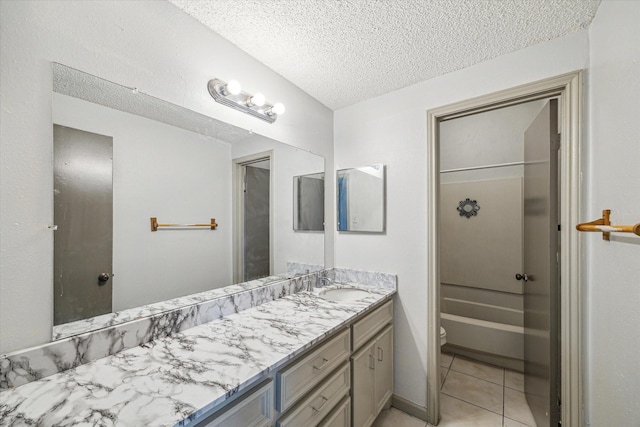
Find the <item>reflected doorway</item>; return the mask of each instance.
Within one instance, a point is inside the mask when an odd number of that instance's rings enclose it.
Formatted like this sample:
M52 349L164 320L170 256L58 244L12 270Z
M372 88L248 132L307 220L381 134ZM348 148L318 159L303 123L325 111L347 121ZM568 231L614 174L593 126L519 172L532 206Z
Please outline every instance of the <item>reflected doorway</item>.
M272 190L272 161L270 153L262 153L255 155L234 160L234 216L235 220L234 239L235 252L234 271L234 283L239 283L271 275L273 262L271 249L272 239Z

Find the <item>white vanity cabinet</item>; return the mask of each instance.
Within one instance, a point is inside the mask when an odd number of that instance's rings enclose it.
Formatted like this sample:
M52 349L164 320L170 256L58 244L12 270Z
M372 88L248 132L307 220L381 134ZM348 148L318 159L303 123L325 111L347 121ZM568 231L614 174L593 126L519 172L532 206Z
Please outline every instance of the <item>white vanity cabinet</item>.
M273 395L273 380L269 379L253 389L231 404L210 416L198 424L198 427L235 427L239 426L254 427L267 427L272 426L274 414Z
M279 419L277 425L279 427L298 427L317 426L349 393L350 387L350 370L349 363L345 361L343 365L324 382L314 390L308 394L305 398L284 416Z
M393 315L392 302L390 301L385 304L352 326L353 332L354 352L351 358L352 372L352 409L353 427L366 427L370 426L384 407L389 404L393 389L393 328L392 324Z
M317 427L349 427L351 424L351 399L347 396L334 409Z
M349 357L351 353L351 337L349 327L345 329L310 351L306 356L288 366L276 374L276 381L278 388L276 407L281 414L276 425L280 427L313 426L317 425L349 394L351 377L350 372Z
M393 392L393 326L389 325L378 336L375 341L374 357L375 359L375 382L374 386L375 406L376 415L380 413L383 408L389 403Z
M350 355L350 330L347 328L313 350L301 359L293 363L277 373L276 377L278 388L277 408L280 412L284 413L307 393L326 378L336 368L348 359Z
M390 300L361 317L277 370L264 382L241 395L232 397L232 401L196 425L202 427L274 426L279 427L369 427L383 408L390 403L393 387L393 306Z

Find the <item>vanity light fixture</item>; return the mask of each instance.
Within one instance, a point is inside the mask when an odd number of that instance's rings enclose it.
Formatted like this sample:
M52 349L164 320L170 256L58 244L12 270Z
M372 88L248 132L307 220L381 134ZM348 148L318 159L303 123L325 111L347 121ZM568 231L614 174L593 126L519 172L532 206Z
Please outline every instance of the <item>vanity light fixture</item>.
M285 109L284 105L281 103L276 103L270 108L266 110L266 114L271 115L279 115L284 113Z
M232 95L236 95L240 93L241 91L241 86L239 82L235 80L232 80L227 83L221 86L220 87L220 93L225 96Z
M252 95L241 90L240 84L236 81L232 80L227 83L218 79L213 79L208 82L208 91L215 101L227 106L251 115L265 121L272 123L277 119L278 115L283 114L285 110L284 105L280 103L271 104L267 103L263 94L259 93Z
M254 107L252 106L260 107L264 106L266 100L263 94L259 93L256 94L248 98L245 102L248 107Z

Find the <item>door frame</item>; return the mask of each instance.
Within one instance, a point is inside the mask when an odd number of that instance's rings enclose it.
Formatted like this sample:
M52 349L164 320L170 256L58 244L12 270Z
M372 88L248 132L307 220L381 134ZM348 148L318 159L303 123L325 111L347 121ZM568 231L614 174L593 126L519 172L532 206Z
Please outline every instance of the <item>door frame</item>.
M271 275L274 267L273 251L274 251L273 233L274 219L274 180L273 176L274 164L274 154L273 150L269 150L262 152L253 154L233 159L232 174L233 232L233 284L238 283L243 281L244 275L244 205L243 189L244 177L243 171L245 166L254 163L268 159L270 172L269 189L269 270Z
M561 136L559 181L560 185L560 245L562 249L560 256L560 304L561 402L561 418L564 426L579 426L583 425L582 402L582 325L581 268L579 254L581 243L580 237L574 226L580 220L582 160L581 152L583 105L583 71L568 73L433 109L427 112L427 202L427 289L428 293L427 316L427 422L436 425L440 417L440 320L439 211L440 175L439 122L471 114L534 100L557 96L560 100L560 130Z

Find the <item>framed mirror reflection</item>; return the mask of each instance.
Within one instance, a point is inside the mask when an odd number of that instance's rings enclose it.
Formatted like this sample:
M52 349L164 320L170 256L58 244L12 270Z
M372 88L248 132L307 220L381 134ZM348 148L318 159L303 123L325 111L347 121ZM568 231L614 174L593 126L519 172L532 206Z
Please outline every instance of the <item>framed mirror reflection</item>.
M336 174L337 186L337 229L341 232L380 233L385 232L385 218L386 214L385 199L386 195L385 166L380 163L368 166L338 170Z

